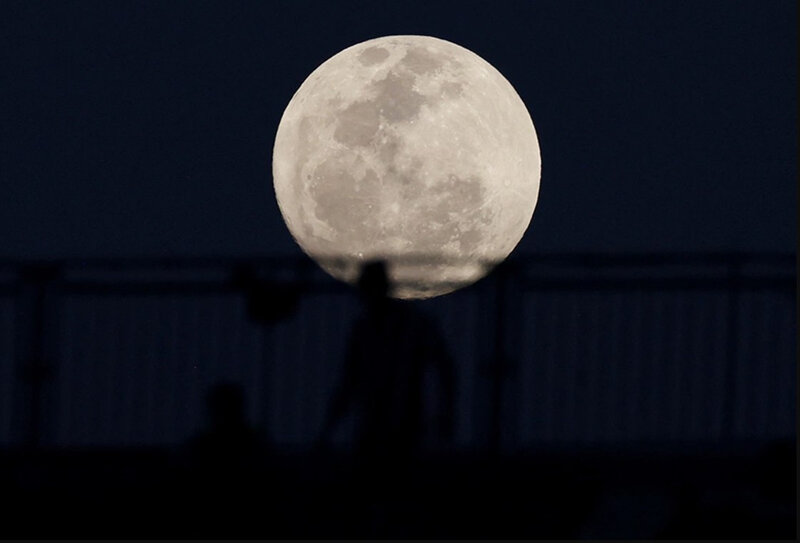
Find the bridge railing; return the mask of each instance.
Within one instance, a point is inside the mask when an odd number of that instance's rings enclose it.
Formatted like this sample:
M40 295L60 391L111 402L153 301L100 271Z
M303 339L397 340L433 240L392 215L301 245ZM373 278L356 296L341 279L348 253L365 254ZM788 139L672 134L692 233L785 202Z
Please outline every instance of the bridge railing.
M714 255L549 255L513 258L495 268L485 279L454 293L418 303L436 318L457 363L456 445L463 449L498 448L506 452L553 444L770 439L794 435L796 325L794 255ZM250 416L274 442L288 448L306 448L314 442L338 378L347 334L358 305L352 290L324 273L309 259L207 259L96 260L0 263L0 445L33 444L50 447L177 445L203 424L203 393L214 381L235 380L245 386ZM247 301L235 277L244 267L280 292L297 294L296 304L269 322L249 321ZM349 427L345 423L337 442L347 448Z

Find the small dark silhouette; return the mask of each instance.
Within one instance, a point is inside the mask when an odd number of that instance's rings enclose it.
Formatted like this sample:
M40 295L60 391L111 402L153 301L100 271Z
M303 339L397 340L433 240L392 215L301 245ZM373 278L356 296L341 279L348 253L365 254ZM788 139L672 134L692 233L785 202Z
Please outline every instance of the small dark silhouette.
M241 460L252 459L253 454L260 454L264 448L264 443L255 429L250 426L246 418L244 393L241 385L225 382L214 385L210 388L206 396L207 419L207 427L191 441L190 447L199 458L216 460L231 457L236 457Z
M253 494L262 494L270 485L269 467L271 460L270 450L266 441L247 420L244 390L239 384L224 382L211 386L206 395L207 422L205 427L187 443L182 471L181 495L186 496L185 503L193 513L192 522L195 528L210 531L205 533L225 533L232 523L242 526L254 525L256 517L264 513L259 509L267 505L263 499L257 503L252 500Z
M391 469L418 453L426 432L441 441L450 439L453 428L453 365L440 334L431 320L411 303L390 298L391 286L384 261L375 261L364 266L357 284L364 304L363 312L356 321L349 339L342 382L331 404L323 431L323 441L330 439L335 426L352 407L355 412L355 453L368 465L380 464ZM438 405L432 417L426 417L424 406L424 380L428 368L438 373Z

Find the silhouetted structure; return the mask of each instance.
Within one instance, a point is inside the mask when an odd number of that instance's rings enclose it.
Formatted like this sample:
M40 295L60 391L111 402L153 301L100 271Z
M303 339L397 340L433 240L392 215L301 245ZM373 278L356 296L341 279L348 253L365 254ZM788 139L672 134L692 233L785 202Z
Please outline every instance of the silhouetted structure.
M320 398L331 387L327 365L343 350L345 337L334 317L348 323L355 307L341 296L345 288L308 260L270 269L268 262L231 268L231 262L213 260L208 269L226 269L223 282L194 263L178 276L162 262L150 264L159 273L133 274L128 263L85 271L73 262L59 276L20 274L6 284L6 305L0 308L0 363L0 434L8 445L0 451L0 495L5 495L4 535L14 537L117 537L440 538L793 538L796 518L794 403L796 369L792 363L795 325L793 259L759 260L732 255L713 259L585 258L560 267L552 256L510 269L510 281L495 274L472 291L436 300L456 342L449 345L459 362L459 444L446 454L424 455L427 431L452 429L452 369L433 323L417 312L417 304L390 299L383 265L369 265L362 276L363 312L352 330L345 373L325 425L328 437L347 411L355 412L355 457L305 450L319 436ZM234 375L247 376L247 398L238 384L219 383L206 396L207 423L193 439L184 442L195 420L197 384ZM427 424L429 390L426 371L443 370L439 424ZM505 353L519 362L502 382L488 379L480 359ZM498 454L487 454L493 417L497 415L503 431ZM246 412L269 424L270 448L248 422ZM31 394L41 381L41 425ZM292 289L305 297L294 311ZM31 522L32 510L48 522ZM251 321L244 320L243 294ZM504 399L493 413L492 398ZM735 367L735 380L722 378Z

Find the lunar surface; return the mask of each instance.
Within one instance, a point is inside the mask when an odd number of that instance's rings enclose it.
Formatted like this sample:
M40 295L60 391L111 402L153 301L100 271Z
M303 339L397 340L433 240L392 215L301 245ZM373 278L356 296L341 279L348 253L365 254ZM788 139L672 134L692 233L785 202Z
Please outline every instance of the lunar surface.
M437 38L422 36L389 36L363 42L343 50L323 63L302 83L285 110L277 132L273 155L274 187L279 207L291 234L303 250L332 276L353 284L364 261L380 258L386 259L396 298L426 298L445 294L478 280L509 255L528 228L538 197L541 161L537 136L529 112L510 83L485 60L461 46Z

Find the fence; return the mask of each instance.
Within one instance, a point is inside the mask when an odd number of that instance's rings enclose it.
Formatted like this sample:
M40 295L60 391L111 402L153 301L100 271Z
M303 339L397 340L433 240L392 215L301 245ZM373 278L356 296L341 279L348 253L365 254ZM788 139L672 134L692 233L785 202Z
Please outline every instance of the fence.
M457 362L456 444L463 449L499 448L514 451L542 445L781 438L794 435L796 380L795 262L791 255L651 255L614 257L549 255L509 260L473 286L419 304L436 318ZM249 260L263 277L301 292L296 308L287 318L268 325L248 321L244 296L230 280L232 271L244 261L218 259L198 260L100 261L3 264L0 274L0 444L57 447L175 445L189 437L203 422L203 393L214 381L235 380L244 385L251 418L280 446L302 448L314 443L338 378L346 339L358 306L352 292L304 259ZM348 424L337 438L342 447L348 446Z

